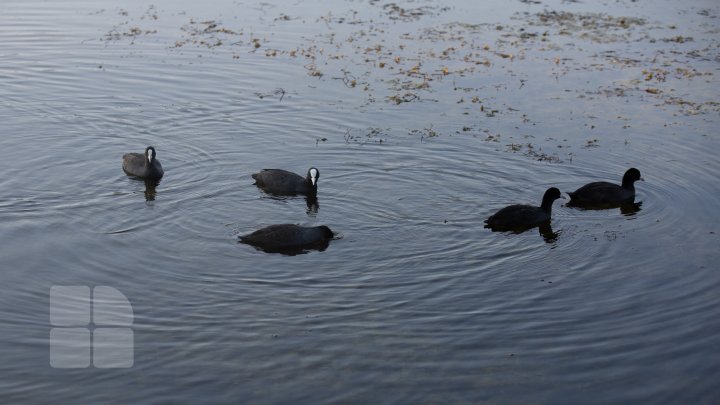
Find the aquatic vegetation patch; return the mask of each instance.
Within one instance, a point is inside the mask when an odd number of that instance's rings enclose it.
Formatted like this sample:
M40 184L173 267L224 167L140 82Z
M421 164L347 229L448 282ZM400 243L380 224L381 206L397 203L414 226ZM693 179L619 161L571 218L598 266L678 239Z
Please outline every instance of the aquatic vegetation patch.
M647 23L644 19L624 16L619 17L598 13L576 13L565 11L550 11L546 10L533 15L519 15L515 18L526 19L529 25L555 29L554 34L572 36L603 43L626 41L630 40L634 28L643 26Z
M629 16L547 9L537 12L516 12L508 22L441 21L437 17L453 9L442 3L431 0L382 1L371 0L359 8L332 8L316 15L297 16L291 11L276 12L252 28L214 18L187 18L174 36L166 35L170 53L192 46L200 57L206 52L218 58L228 57L242 63L251 58L268 58L311 79L308 92L335 82L343 103L353 103L366 111L377 109L428 109L431 103L438 103L445 115L453 117L455 127L429 119L408 132L423 140L445 135L461 134L481 137L490 142L499 142L500 136L475 129L480 121L494 133L504 133L503 143L512 141L510 130L538 124L530 120L528 108L526 89L548 88L553 81L580 101L602 103L604 98L617 98L685 115L716 113L720 111L717 101L686 90L693 80L715 81L709 64L720 61L714 42L695 32L676 35L676 27ZM156 30L150 23L164 17L154 9L149 9L136 20L124 10L119 14L124 21L114 27L103 40L131 44ZM548 162L563 161L550 148L566 148L572 145L543 144L514 141L505 150ZM346 134L345 141L349 143L382 142L399 132L365 130ZM595 148L597 144L586 144L588 131L596 128L584 116L573 144L578 148ZM255 91L255 97L283 101L285 93ZM618 118L613 123L619 129L630 129L630 123ZM275 32L296 32L308 33L295 36L276 36ZM264 15L273 7L261 4ZM293 95L300 91L284 85ZM568 100L561 93L552 99ZM715 18L707 12L705 18Z

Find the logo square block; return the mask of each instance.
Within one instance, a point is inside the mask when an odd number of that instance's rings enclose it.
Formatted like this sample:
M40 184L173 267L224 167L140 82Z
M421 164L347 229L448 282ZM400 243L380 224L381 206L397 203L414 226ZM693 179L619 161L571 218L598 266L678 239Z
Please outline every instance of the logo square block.
M134 335L132 329L128 328L97 328L93 334L93 365L98 368L129 368L133 366L134 360Z
M75 326L87 326L90 322L90 288L87 286L53 286L50 290L50 322L52 326L74 327Z
M84 368L89 367L90 363L91 345L91 336L90 331L86 328L53 328L50 332L50 363L53 368Z

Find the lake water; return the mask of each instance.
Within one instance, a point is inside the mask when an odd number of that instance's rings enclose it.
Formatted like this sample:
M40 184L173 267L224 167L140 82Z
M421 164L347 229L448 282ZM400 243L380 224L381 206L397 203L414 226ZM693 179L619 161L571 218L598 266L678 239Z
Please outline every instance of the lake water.
M720 5L713 0L576 2L572 1L295 1L259 2L4 0L0 5L0 325L0 397L2 403L441 403L718 403L720 370L720 242L720 137ZM132 368L54 368L49 361L49 296L52 286L111 286L126 296L133 309L134 362ZM548 186L570 191L592 180L618 181L628 167L637 167L646 179L636 185L640 211L582 211L554 203L551 237L532 230L517 235L484 230L482 221L507 203L538 203ZM236 242L238 236L277 222L329 226L340 236L324 251L291 256L265 253ZM304 174L312 164L321 170L317 211L309 210L303 198L271 198L252 185L251 172L276 166ZM153 144L167 174L153 191L121 172L121 155L142 150Z

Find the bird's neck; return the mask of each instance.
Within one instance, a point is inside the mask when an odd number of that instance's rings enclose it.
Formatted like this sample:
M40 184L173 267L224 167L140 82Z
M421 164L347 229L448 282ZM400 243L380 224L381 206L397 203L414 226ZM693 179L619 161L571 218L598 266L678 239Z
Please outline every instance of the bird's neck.
M634 190L634 181L627 179L623 179L622 186L622 188L629 190Z
M552 207L554 200L555 199L549 198L543 198L542 202L540 207L547 212L551 212Z

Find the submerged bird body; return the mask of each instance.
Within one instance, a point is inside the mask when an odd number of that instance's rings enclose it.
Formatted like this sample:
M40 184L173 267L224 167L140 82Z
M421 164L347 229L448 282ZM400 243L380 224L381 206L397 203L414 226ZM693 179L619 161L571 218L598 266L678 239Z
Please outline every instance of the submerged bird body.
M127 174L138 177L148 179L158 179L162 177L164 173L162 166L156 158L156 154L155 149L151 146L146 148L145 153L128 153L123 155L123 161L122 168Z
M308 195L314 195L317 191L317 181L319 177L319 170L313 167L309 169L306 177L281 169L264 169L257 173L252 174L252 178L255 180L255 184L266 192L273 194L286 195L295 195L299 194Z
M557 199L563 197L557 188L553 187L548 189L545 193L540 207L520 204L511 205L503 208L488 218L485 222L487 227L496 230L513 230L525 228L530 228L549 221L551 217L551 211L553 202Z
M634 201L635 195L634 182L638 180L643 180L638 170L632 167L624 174L621 185L605 182L593 182L585 185L572 192L567 192L571 199L569 204L580 206L615 206Z
M327 226L307 227L291 224L279 224L269 226L258 230L252 233L240 237L240 242L255 246L267 251L289 251L318 248L323 249L334 236L333 232Z

